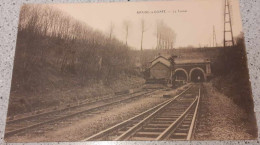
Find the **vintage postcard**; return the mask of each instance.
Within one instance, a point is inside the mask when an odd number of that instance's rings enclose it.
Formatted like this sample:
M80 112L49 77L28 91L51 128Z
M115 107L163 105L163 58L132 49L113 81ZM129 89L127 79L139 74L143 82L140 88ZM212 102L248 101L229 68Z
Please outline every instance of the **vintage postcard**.
M247 60L238 0L179 0L175 1L92 3L48 4L25 4L21 7L9 105L4 138L6 142L37 142L70 141L143 141L165 140L169 141L184 140L240 140L257 138L257 127L247 65Z

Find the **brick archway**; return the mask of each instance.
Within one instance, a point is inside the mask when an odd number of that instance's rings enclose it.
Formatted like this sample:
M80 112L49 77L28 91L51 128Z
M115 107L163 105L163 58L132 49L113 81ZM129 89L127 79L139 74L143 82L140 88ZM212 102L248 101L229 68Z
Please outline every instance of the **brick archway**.
M207 81L206 73L205 72L202 68L198 67L194 67L196 68L192 68L189 73L189 81L191 81L192 72L195 70L198 70L202 72L203 76L205 81Z
M181 68L177 68L175 71L176 74L177 71L181 71L185 73L187 80L186 80L188 83L189 79L189 75L187 71L185 69Z

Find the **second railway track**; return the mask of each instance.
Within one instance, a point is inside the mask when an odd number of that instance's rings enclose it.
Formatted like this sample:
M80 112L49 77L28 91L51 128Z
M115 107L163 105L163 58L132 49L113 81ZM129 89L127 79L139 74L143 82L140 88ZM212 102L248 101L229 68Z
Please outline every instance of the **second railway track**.
M136 116L118 124L98 133L83 140L83 141L96 140L191 140L192 136L199 105L200 97L200 86L193 85L184 91L180 94L140 114Z
M90 113L102 108L120 103L130 101L137 98L144 96L150 95L156 92L157 90L146 90L139 92L120 97L116 97L102 100L95 102L88 103L70 107L64 109L52 111L46 113L38 114L14 120L8 121L6 126L5 137L11 136L21 132L27 131L31 129L36 128L43 125L57 121L68 118L85 113Z

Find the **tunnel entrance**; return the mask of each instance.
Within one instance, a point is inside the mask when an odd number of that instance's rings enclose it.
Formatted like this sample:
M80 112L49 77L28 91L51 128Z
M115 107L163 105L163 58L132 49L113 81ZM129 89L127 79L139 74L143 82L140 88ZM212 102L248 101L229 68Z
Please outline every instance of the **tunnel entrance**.
M177 70L175 73L175 81L178 82L187 82L188 77L186 73L182 70Z
M191 74L191 81L194 82L204 82L205 81L204 77L204 73L200 70L198 69L196 69L192 71Z

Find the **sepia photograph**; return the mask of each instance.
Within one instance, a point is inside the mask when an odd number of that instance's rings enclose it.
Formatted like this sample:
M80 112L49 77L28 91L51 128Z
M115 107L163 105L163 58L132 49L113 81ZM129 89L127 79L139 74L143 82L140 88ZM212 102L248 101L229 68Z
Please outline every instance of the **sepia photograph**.
M239 6L239 0L177 0L170 1L91 3L24 4L20 9L15 55L10 94L4 137L5 142L28 142L125 141L146 141L235 140L255 140L258 136L257 123L254 110L254 104L249 76L244 36Z

